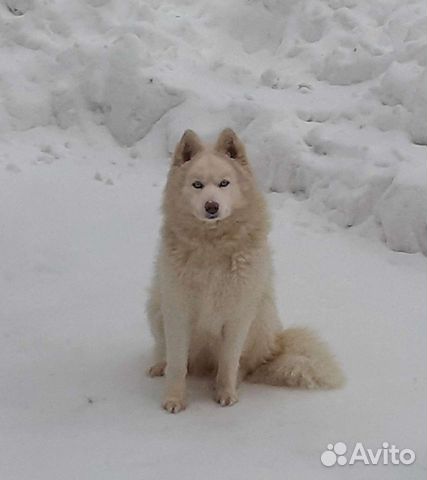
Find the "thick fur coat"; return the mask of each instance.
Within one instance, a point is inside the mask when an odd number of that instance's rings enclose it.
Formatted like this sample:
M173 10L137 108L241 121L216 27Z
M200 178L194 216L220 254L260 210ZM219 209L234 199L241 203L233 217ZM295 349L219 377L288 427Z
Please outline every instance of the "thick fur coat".
M166 372L166 392L162 407L173 414L186 407L185 383L187 373L215 377L215 400L222 406L232 405L238 401L237 385L242 380L273 385L312 388L332 388L343 384L342 372L327 348L313 333L303 328L283 329L276 311L270 250L268 244L269 219L264 198L258 189L247 158L244 146L232 130L226 129L220 135L214 148L204 145L193 131L187 130L176 148L164 193L162 238L147 308L148 317L155 340L155 363L149 370L150 376L163 376Z

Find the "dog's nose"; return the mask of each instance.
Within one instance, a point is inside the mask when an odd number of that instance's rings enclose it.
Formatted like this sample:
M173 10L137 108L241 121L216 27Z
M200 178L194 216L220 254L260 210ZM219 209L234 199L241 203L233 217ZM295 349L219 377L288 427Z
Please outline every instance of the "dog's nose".
M219 208L219 204L217 202L213 201L207 201L205 204L205 208L206 212L212 215L216 214L217 213Z

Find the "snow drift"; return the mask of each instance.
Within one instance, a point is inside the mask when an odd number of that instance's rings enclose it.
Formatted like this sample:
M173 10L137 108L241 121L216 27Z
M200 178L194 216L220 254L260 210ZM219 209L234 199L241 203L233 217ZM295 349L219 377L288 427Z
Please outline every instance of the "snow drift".
M44 2L40 0L4 0L0 4L0 135L52 124L65 129L77 126L85 130L89 124L105 126L121 146L137 148L147 156L155 149L166 154L187 126L209 135L227 125L236 129L247 143L261 185L266 191L291 192L316 212L326 216L341 226L383 240L392 250L427 253L427 224L424 209L427 192L424 166L427 140L426 41L426 20L423 1L367 0L252 1L133 1L105 0Z

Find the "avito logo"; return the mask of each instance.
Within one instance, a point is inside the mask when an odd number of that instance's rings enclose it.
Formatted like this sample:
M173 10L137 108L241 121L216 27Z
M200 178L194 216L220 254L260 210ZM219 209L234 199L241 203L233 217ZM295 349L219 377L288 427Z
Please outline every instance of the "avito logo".
M400 450L394 445L390 446L388 442L384 442L381 448L375 449L365 448L361 442L356 443L350 453L347 446L344 442L337 442L336 444L327 444L327 449L322 453L320 458L321 462L324 466L331 467L335 465L343 466L348 465L353 465L358 462L368 465L375 465L379 464L386 465L410 465L415 462L416 456L413 450L407 448Z

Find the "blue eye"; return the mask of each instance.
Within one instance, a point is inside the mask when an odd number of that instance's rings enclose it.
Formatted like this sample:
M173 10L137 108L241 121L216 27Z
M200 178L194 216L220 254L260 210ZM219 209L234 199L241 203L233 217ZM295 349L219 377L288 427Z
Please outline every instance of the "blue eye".
M196 181L192 183L192 186L197 189L202 189L204 186L200 181Z
M227 187L230 183L229 181L224 179L225 180L223 180L217 185L222 188L224 187Z

